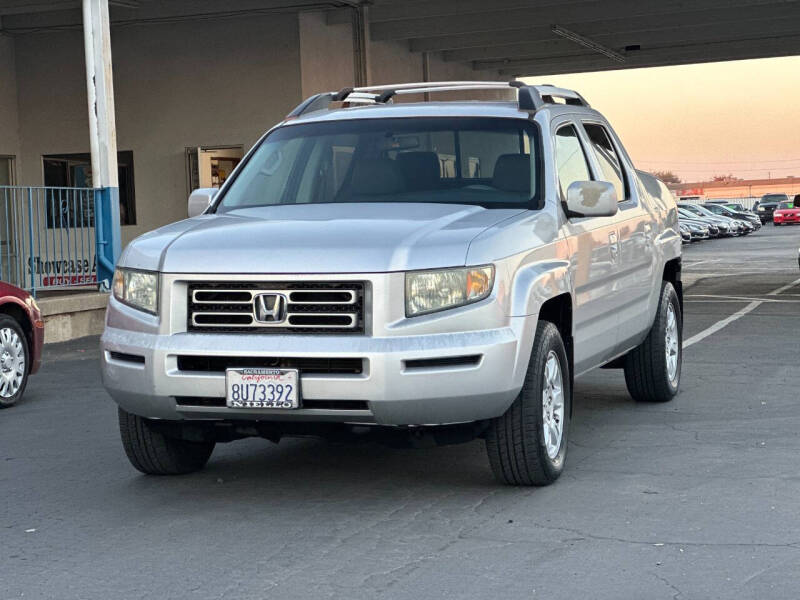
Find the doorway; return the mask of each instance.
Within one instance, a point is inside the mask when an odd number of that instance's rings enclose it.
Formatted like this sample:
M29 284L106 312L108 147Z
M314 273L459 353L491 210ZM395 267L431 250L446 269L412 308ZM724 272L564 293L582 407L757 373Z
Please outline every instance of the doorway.
M241 160L244 154L243 145L233 146L197 147L186 147L187 167L187 185L189 194L197 188L220 188Z

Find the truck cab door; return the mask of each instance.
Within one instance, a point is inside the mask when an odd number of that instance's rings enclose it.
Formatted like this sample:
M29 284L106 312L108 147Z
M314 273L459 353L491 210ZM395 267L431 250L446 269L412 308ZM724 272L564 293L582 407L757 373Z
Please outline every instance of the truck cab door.
M577 374L599 365L611 358L617 342L617 319L615 307L616 282L618 275L621 250L615 217L598 217L568 218L564 212L562 230L570 249L570 273L575 293L573 315L574 337L574 369ZM568 119L561 119L553 122L552 130L558 189L562 202L570 184L576 181L586 181L594 179L587 157L586 149L575 123Z
M586 136L589 158L597 178L613 184L617 190L619 201L619 209L615 217L619 246L617 288L614 295L618 298L615 308L617 319L617 353L623 352L640 343L643 336L649 329L654 313L653 299L657 297L653 290L660 292L659 282L655 281L657 261L655 238L658 220L636 180L634 171L619 143L608 124L593 120L582 120L581 125Z

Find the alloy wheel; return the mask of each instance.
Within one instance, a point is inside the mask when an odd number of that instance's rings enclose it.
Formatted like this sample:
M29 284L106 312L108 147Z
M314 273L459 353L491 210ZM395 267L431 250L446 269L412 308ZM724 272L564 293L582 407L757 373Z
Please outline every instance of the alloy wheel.
M22 386L25 373L26 359L22 340L16 331L7 327L0 330L0 398L13 398Z

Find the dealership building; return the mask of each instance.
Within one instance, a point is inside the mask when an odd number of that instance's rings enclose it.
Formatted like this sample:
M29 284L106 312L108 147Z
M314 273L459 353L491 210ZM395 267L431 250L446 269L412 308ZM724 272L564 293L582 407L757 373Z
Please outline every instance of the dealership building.
M456 79L497 79L498 72L476 72L469 66L419 52L412 53L407 44L391 40L367 42L362 12L339 1L282 8L279 3L241 0L237 2L110 2L114 102L115 106L122 244L151 229L185 217L187 193L194 187L218 187L247 150L266 130L279 121L306 96L359 83ZM0 185L84 187L92 182L82 19L79 2L63 2L64 10L52 10L59 2L50 2L48 11L34 10L44 2L18 2L19 10L2 15L0 23Z
M697 197L706 199L736 199L749 200L749 206L757 199L766 194L785 194L791 198L800 193L800 177L790 177L759 179L726 179L722 180L673 184L669 186L678 197Z

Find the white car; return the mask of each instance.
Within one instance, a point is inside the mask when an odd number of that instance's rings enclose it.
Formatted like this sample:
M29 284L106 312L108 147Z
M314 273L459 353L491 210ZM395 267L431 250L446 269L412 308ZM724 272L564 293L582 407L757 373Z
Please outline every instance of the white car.
M681 369L681 240L675 203L665 185L635 168L609 123L576 92L546 86L477 82L386 85L324 94L309 98L256 144L219 191L199 190L190 199L191 218L148 233L130 244L121 257L102 339L104 384L119 406L122 441L133 466L146 473L186 473L203 467L216 444L254 435L274 440L295 434L443 444L485 437L491 468L502 483L544 486L563 471L568 445L573 378L599 366L624 368L630 394L640 401L667 402L678 392ZM447 90L519 88L517 101L391 103L394 95Z

